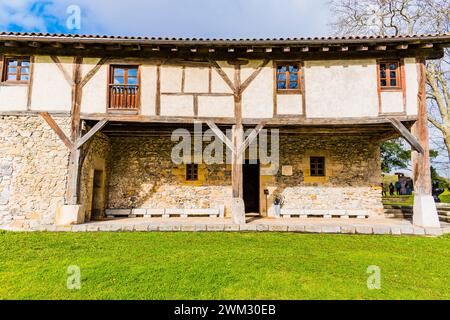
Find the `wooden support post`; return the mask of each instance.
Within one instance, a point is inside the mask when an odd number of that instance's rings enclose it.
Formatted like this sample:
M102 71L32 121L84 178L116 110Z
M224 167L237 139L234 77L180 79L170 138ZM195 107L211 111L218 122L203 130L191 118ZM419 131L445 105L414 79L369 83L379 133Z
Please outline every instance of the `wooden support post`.
M82 58L77 56L74 60L73 73L72 82L73 80L72 89L72 98L71 121L71 140L75 143L79 138L81 134L81 128L80 113L82 92L81 79L81 72ZM75 147L71 151L69 166L69 171L67 195L67 204L72 205L79 205L79 192L80 188L79 184L80 176L81 150Z
M48 112L41 112L40 115L47 123L50 127L60 139L66 146L67 148L71 149L73 148L73 144L63 131L54 120Z
M431 228L440 226L437 210L432 194L431 171L430 167L429 146L429 139L428 124L426 104L426 71L425 62L422 60L417 63L419 82L418 107L418 119L412 128L412 132L416 137L423 148L424 153L419 153L415 151L412 152L412 157L413 175L415 196L414 201L414 208L413 223L418 226Z
M242 148L243 142L243 136L244 134L242 125L236 125L232 127L232 134L233 150L236 150L233 154L232 167L232 182L233 198L243 198L243 165L244 153L237 151Z

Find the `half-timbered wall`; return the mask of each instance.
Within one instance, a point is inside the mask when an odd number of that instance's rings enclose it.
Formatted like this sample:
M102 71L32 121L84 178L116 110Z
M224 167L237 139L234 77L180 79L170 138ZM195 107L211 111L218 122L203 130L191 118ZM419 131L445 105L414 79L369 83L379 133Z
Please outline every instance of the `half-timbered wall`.
M418 88L415 58L402 59L403 90L391 91L378 90L377 59L303 61L302 93L288 94L277 94L275 87L275 62L267 63L242 92L242 118L269 118L281 116L305 116L309 118L338 118L371 117L392 113L413 116L417 114L417 94ZM235 66L226 61L217 61L217 65L224 74L219 74L218 70L208 62L196 63L190 62L152 61L143 59L136 61L126 60L111 60L100 66L97 72L84 84L81 102L81 112L85 114L108 113L108 77L110 64L128 64L140 66L140 106L138 114L149 116L203 117L214 118L233 118L235 114L234 91L224 79L224 75L234 84L236 73ZM67 112L71 110L72 89L73 57L60 57L34 56L29 83L17 84L0 83L0 111L36 111ZM240 65L239 75L242 84L256 72L263 62L262 60L253 60ZM81 70L84 78L101 59L95 58L84 58Z

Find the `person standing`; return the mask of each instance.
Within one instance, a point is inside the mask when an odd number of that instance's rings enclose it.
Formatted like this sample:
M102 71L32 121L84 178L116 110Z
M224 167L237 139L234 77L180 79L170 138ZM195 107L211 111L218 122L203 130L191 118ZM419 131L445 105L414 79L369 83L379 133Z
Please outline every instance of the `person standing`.
M395 184L395 188L398 196L399 195L401 194L401 185L400 181L397 181Z
M389 187L390 195L393 196L394 196L395 188L393 184L394 183L390 183Z

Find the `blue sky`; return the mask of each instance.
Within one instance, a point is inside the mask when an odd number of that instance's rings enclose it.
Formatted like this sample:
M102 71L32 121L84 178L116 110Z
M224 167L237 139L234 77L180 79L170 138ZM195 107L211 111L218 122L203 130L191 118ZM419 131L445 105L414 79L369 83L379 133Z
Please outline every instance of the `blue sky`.
M47 0L40 1L26 0L0 0L0 30L13 31L21 31L124 35L136 35L182 37L218 37L230 38L237 37L263 37L325 36L332 33L327 26L329 15L328 0L176 0ZM82 9L81 30L68 30L66 26L67 8L71 5L77 5Z

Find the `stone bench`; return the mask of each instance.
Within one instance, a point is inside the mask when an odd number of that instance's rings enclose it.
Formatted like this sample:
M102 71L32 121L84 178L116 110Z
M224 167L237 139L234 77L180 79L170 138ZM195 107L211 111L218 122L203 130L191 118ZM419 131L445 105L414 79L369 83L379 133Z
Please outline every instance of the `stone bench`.
M329 210L311 209L305 210L307 209L281 209L281 217L286 218L290 218L297 217L302 218L317 217L326 218L330 219L335 217L344 219L355 218L361 219L365 219L369 217L369 213L364 210Z
M224 208L223 207L219 208L195 209L146 209L142 208L130 209L106 209L106 217L135 217L139 216L146 217L157 217L168 218L176 216L177 217L185 218L197 216L202 217L217 217L224 218Z

